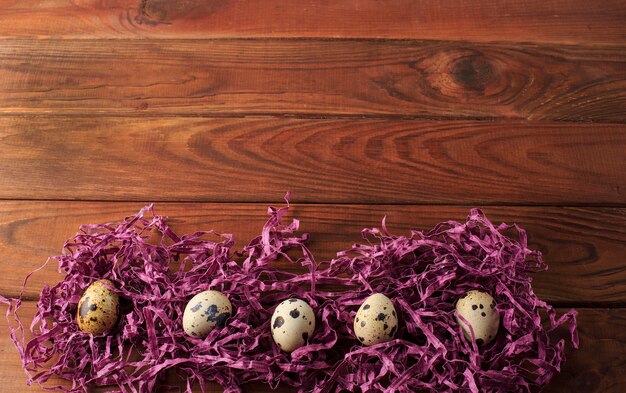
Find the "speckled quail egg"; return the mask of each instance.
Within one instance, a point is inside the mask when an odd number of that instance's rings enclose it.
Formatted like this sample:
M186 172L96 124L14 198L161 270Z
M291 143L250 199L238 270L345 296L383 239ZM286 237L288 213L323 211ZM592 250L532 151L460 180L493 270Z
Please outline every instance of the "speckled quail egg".
M232 307L231 303L227 297L219 291L212 290L208 290L196 294L187 304L183 314L183 328L186 334L195 338L204 338L216 327L224 327L228 318L232 315Z
M119 298L118 294L108 287L114 288L114 284L108 280L104 279L93 282L85 291L78 303L77 322L79 329L85 332L95 334L101 334L107 332L115 326L119 317Z
M291 298L280 303L276 308L271 319L271 330L274 341L281 350L289 353L305 345L315 330L315 315L313 309L304 301L299 299Z
M496 303L493 297L489 294L485 292L476 290L469 291L458 300L456 306L456 312L466 320L472 328L478 346L490 343L495 338L499 328L500 318L498 311L496 309ZM470 330L468 325L457 316L457 320L468 340L472 339Z
M354 322L354 328L355 334L360 342L368 346L377 344L389 341L393 339L397 329L398 322L396 312L392 302L387 296L377 293L366 298L358 310Z

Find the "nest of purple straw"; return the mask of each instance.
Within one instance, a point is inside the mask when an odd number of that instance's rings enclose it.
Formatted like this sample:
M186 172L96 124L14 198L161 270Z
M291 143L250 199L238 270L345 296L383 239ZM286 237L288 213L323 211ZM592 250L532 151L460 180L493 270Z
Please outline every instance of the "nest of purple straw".
M10 305L7 314L13 340L21 356L30 383L45 383L54 375L71 381L71 386L47 386L66 392L86 391L93 385L116 385L120 392L146 392L168 390L168 370L176 373L183 381L182 389L190 392L196 383L204 390L204 381L216 381L228 392L239 392L243 383L264 382L275 388L279 383L297 387L299 391L327 392L344 390L365 392L462 391L534 391L547 383L564 362L564 340L554 340L548 334L563 324L570 330L573 347L578 345L574 309L557 318L555 310L534 294L528 273L547 269L539 252L528 249L525 231L516 226L494 225L478 210L473 210L465 223L443 222L428 232L412 231L409 236L392 236L385 227L362 230L364 242L339 253L331 262L317 263L306 245L307 234L297 234L299 222L281 223L289 207L268 210L270 216L260 235L240 251L234 251L233 236L207 231L179 236L149 206L120 224L82 225L80 233L66 242L62 256L52 257L66 275L62 282L42 290L30 331L35 337L27 341L18 314L20 299L0 299ZM481 349L466 339L455 320L455 301L469 289L483 289L496 299L502 323L496 341ZM122 300L120 321L111 333L96 336L79 330L75 321L78 301L91 282L103 278L113 281ZM317 328L307 344L290 354L281 352L271 338L270 320L274 307L289 297L305 299L316 312ZM356 311L365 298L378 291L393 300L399 316L399 328L394 340L368 347L362 346L354 337L352 325ZM203 340L184 335L182 313L191 296L208 289L219 290L229 298L235 311L224 328L214 330ZM277 258L305 267L306 273L294 274L275 268ZM514 228L517 239L504 235Z

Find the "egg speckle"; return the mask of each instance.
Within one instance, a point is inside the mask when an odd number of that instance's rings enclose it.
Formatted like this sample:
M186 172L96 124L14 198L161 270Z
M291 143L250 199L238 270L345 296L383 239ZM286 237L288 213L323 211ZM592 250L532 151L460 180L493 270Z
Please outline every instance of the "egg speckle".
M275 342L280 349L285 352L291 352L305 345L307 341L312 335L315 329L315 315L313 309L305 302L299 299L291 298L280 303L276 308L271 319L271 328L272 336Z
M113 328L117 322L119 315L119 297L117 293L107 287L114 288L114 284L108 280L104 279L93 282L85 291L78 304L77 317L77 322L79 329L85 332L95 334L101 334L106 332Z
M196 294L187 304L183 314L183 329L187 335L196 338L204 338L216 327L224 327L228 318L232 315L232 306L229 300L225 295L218 291L208 290Z
M355 334L359 341L365 345L373 345L392 340L397 330L397 316L393 304L389 298L382 294L378 293L372 295L365 299L357 312L354 322L354 328Z
M500 321L500 317L496 307L496 303L492 296L485 292L475 290L469 291L458 300L456 306L456 312L465 319L472 328L478 346L487 344L494 340L498 332ZM457 320L468 340L472 339L470 330L468 325L457 316Z

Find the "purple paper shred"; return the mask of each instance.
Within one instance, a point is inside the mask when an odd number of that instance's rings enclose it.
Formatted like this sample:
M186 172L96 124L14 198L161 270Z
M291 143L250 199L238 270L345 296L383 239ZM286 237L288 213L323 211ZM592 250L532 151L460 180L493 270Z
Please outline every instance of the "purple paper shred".
M549 333L564 324L569 330L573 347L578 348L575 309L557 318L555 310L534 294L528 273L547 269L539 252L528 249L525 231L514 225L493 225L480 210L474 209L465 223L442 222L429 232L412 231L409 237L389 235L383 219L381 229L363 229L364 242L341 252L330 262L317 263L306 245L307 234L298 235L298 219L285 226L281 221L290 206L268 210L270 216L261 233L240 252L233 251L234 236L206 230L178 237L150 205L120 224L84 225L76 236L66 242L62 256L53 257L66 277L53 287L44 286L30 330L35 337L26 342L18 314L21 300L0 298L8 306L7 315L12 339L18 350L30 383L44 384L54 375L70 381L72 387L44 386L69 393L87 391L89 387L111 385L121 392L147 392L169 390L165 376L171 369L183 380L182 389L190 393L195 383L205 391L204 381L216 381L228 392L240 392L243 383L264 382L274 389L279 383L297 387L300 392L358 391L363 392L463 391L470 392L534 391L548 383L564 362L565 341L552 339ZM495 341L482 349L466 339L455 319L455 301L471 288L489 292L496 300L502 323ZM93 281L105 278L113 282L121 299L121 316L115 330L101 336L80 332L75 321L78 300ZM306 300L316 312L317 327L307 345L289 354L279 351L270 334L270 318L276 305L291 296ZM352 323L361 302L374 292L384 293L394 302L400 325L393 341L368 347L362 346L353 335ZM198 292L210 289L220 290L230 299L235 312L223 328L214 329L205 340L188 337L182 329L182 314L188 300ZM278 259L287 260L306 273L298 274L281 270L272 265ZM504 234L515 229L518 241Z

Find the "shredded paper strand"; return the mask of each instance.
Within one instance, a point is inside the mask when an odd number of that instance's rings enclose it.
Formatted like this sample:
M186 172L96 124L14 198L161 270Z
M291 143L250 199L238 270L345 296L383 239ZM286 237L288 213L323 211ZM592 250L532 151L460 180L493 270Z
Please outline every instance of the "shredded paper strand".
M539 252L528 249L525 230L513 225L493 225L480 210L474 209L465 223L442 222L428 232L412 231L409 237L389 234L384 219L380 229L363 229L363 242L338 253L336 259L318 264L306 246L307 234L298 234L299 221L283 224L288 208L288 195L286 208L272 209L260 235L240 251L234 251L234 236L207 231L180 236L174 233L150 205L118 224L84 225L76 236L66 242L62 255L51 258L66 277L56 285L42 289L30 331L34 337L27 341L18 313L22 300L0 298L8 306L7 317L12 338L28 375L28 383L44 384L54 375L70 381L72 386L44 386L66 392L82 392L95 385L112 385L121 392L149 392L166 389L168 369L182 378L185 392L206 381L216 381L228 392L240 392L242 384L261 381L273 388L282 383L295 387L301 392L381 392L448 391L483 392L534 391L548 383L564 362L564 340L551 339L550 332L564 325L570 330L572 346L578 347L575 309L557 317L554 309L534 295L529 274L547 269ZM486 291L495 298L502 325L495 341L482 349L466 339L455 319L455 301L471 288ZM89 285L100 278L112 280L121 300L121 315L117 326L108 334L94 335L80 331L75 321L78 301ZM318 327L306 345L289 354L280 351L271 338L270 319L276 305L293 296L307 301L315 310ZM363 347L355 338L352 326L356 311L365 298L378 291L394 301L400 323L394 341ZM221 291L229 298L235 311L224 328L215 329L203 340L184 335L181 318L187 302L197 293L209 289ZM286 260L307 273L297 274L276 268L276 259ZM516 240L504 233L517 232Z

